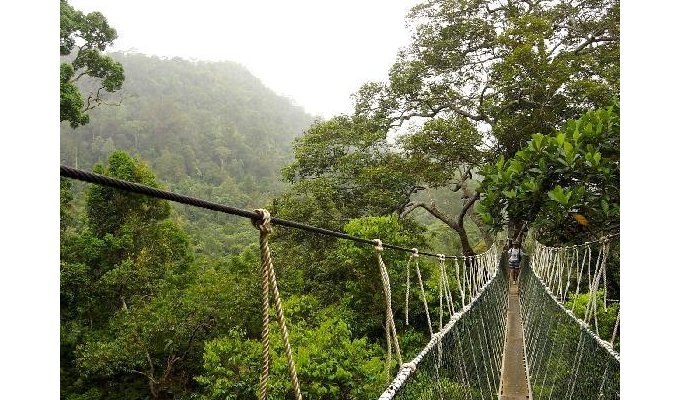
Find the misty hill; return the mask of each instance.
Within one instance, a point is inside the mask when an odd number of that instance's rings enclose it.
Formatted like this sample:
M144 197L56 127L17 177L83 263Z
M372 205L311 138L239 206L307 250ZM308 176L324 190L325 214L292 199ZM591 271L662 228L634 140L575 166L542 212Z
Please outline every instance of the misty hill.
M74 130L64 122L61 127L61 163L89 170L97 163L104 163L112 150L124 150L145 160L167 188L189 195L244 208L262 207L283 185L279 178L281 167L292 159L290 142L311 124L313 118L290 100L276 94L265 86L243 66L230 62L195 62L177 58L166 59L138 54L114 53L114 57L124 65L126 78L121 94L111 100L117 106L103 106L91 111L90 123ZM181 213L197 231L207 228L206 224L224 226L222 217L179 207ZM239 229L220 227L221 233L239 235ZM222 252L223 246L212 250Z

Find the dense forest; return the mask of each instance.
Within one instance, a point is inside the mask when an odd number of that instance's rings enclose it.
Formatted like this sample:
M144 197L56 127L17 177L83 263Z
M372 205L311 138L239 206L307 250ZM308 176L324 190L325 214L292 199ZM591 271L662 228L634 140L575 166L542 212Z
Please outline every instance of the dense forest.
M276 95L243 67L231 62L211 63L153 57L139 54L110 54L124 66L126 79L123 89L110 99L114 105L91 110L89 123L73 130L65 121L61 130L61 163L90 170L98 163L104 163L113 150L121 150L145 160L166 188L185 194L239 207L254 208L261 206L284 187L279 175L281 167L291 160L291 141L310 125L312 118L289 100ZM201 251L219 255L242 247L249 239L238 239L240 228L228 219L202 214L187 208L181 208L180 213L193 237L199 236Z
M400 52L386 82L367 82L354 94L355 112L323 120L310 116L290 100L276 95L243 67L232 62L201 62L104 51L117 37L101 13L83 14L61 0L61 164L245 209L266 208L275 216L409 248L470 256L488 250L501 232L519 240L532 235L548 245L580 243L619 230L619 42L618 1L509 2L491 10L486 2L433 0L414 7L407 20L414 28L413 43ZM262 304L258 231L246 220L99 186L61 179L60 346L60 396L67 400L144 399L256 399L261 367ZM396 370L396 360L386 366L385 301L373 247L276 226L270 243L302 394L312 399L376 399ZM407 255L386 250L382 256L390 270L394 316L405 359L411 359L429 339L424 308L413 307L407 325L404 314ZM271 354L269 392L271 398L293 398L280 330L270 308ZM440 276L436 260L421 260L426 297L435 312ZM615 267L607 271L611 294L618 298L618 255ZM601 332L613 330L612 310L599 318ZM416 126L407 132L394 130L409 120Z

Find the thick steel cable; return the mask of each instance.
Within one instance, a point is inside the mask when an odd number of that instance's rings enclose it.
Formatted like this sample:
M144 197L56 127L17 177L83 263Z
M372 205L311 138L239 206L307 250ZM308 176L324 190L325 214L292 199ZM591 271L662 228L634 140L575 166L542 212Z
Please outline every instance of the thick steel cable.
M60 165L60 175L68 178L110 187L129 192L140 194L184 204L256 220L260 218L255 212L208 201L201 199L159 189L154 187L77 169L62 165ZM361 238L344 233L279 218L271 217L271 224L288 227L371 245L376 245L373 240ZM414 253L413 249L384 243L382 247L405 252ZM418 254L438 258L439 254L422 252ZM458 259L462 257L446 255L445 257L451 259Z

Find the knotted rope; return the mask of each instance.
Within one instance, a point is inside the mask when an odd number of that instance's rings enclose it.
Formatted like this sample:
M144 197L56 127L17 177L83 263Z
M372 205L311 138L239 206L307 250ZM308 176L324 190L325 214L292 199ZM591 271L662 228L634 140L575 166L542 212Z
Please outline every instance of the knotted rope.
M418 257L417 253L417 249L413 249L416 250L410 256L407 262L406 271L406 283L405 306L405 325L408 326L409 324L409 308L410 286L410 267L411 261L415 258L413 257Z
M267 386L270 362L269 357L270 346L269 337L269 324L270 290L274 299L274 303L276 311L276 318L281 330L290 375L294 393L296 400L302 400L301 392L291 349L288 331L285 322L281 298L278 290L276 278L271 257L271 253L268 242L269 235L272 231L271 221L271 217L269 213L266 209L258 209L254 210L260 217L258 220L253 219L252 223L260 232L260 236L259 240L261 257L262 311L263 328L262 333L262 343L263 347L262 358L262 372L260 377L259 392L259 400L267 400Z
M403 363L401 354L391 305L391 291L389 277L386 267L381 255L383 249L382 242L378 239L374 239L376 254L380 271L386 303L386 321L385 326L388 352L387 357L387 362L388 380L389 378L391 365L392 351L392 343L394 343L400 367Z
M415 264L416 274L420 290L421 297L426 315L429 330L431 337L434 333L431 321L428 304L421 273L419 266L419 253L417 247L412 249L413 252L409 260L409 264L407 264L407 287L410 287L408 275L409 274L408 269L411 259L415 259ZM406 309L408 310L408 295L409 292L407 288L407 296ZM407 312L407 325L408 323L408 311Z

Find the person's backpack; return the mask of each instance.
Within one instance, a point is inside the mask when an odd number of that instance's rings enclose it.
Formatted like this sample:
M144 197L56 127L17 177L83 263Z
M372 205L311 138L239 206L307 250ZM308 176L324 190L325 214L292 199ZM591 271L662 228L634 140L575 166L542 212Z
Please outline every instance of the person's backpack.
M510 253L509 262L514 264L520 262L521 255L520 254L520 249L516 248L512 248L510 251Z

